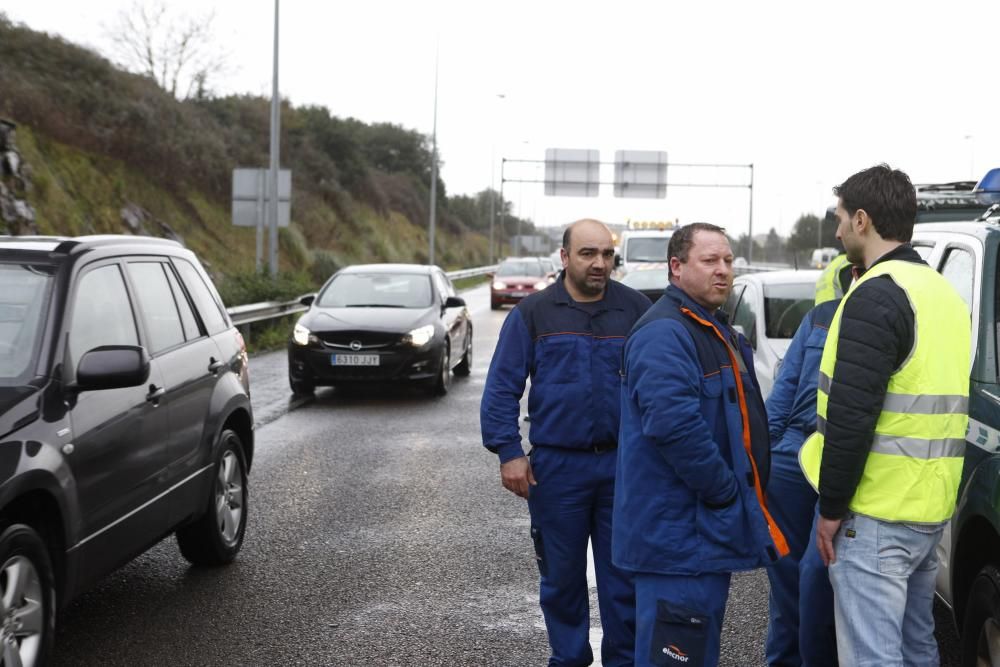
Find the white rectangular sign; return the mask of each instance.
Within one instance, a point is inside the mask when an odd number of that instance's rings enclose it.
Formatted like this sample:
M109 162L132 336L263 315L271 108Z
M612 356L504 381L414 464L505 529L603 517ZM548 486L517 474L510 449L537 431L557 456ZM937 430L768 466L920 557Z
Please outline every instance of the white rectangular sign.
M270 182L268 169L238 168L233 170L232 191L232 219L234 225L256 227L259 219L261 225L267 226L267 210L269 199ZM286 228L290 221L291 171L287 169L280 169L278 187L279 196L278 203L278 225Z

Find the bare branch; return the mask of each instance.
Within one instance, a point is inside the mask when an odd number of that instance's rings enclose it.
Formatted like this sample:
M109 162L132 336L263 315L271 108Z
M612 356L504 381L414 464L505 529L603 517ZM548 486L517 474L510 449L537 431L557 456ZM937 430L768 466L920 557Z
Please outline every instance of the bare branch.
M182 89L188 97L195 92L204 96L210 78L221 73L225 67L226 55L212 44L212 31L215 15L212 11L194 17L173 14L163 0L135 0L129 10L121 12L112 28L105 27L105 32L113 47L117 59L123 67L150 77L175 98Z

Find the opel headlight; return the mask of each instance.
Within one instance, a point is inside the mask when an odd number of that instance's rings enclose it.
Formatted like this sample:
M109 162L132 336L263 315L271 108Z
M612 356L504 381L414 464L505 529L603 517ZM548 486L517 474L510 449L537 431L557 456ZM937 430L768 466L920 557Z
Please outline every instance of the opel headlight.
M425 325L409 332L404 338L404 342L405 342L415 347L421 347L427 344L433 338L434 332L434 325Z
M534 284L534 289L537 290L541 290L545 289L548 285L549 283L545 280L541 280L543 281L539 281Z
M296 344L305 346L309 344L310 330L301 324L297 322L293 330L293 340Z
M499 281L495 281L492 286L494 289L498 290L502 290L506 289L507 286L505 282Z

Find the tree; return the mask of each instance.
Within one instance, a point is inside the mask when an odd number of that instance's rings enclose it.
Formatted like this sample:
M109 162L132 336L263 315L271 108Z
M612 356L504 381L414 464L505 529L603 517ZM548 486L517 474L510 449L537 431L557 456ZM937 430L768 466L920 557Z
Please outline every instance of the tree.
M162 0L135 0L130 8L120 12L114 25L104 28L113 45L113 49L122 66L151 78L164 90L177 99L192 98L200 99L208 96L210 79L225 70L226 55L214 46L211 39L214 12L210 11L196 17L182 17L174 14Z
M773 226L768 233L765 243L764 252L765 261L769 263L777 263L784 260L785 251L783 239L777 233Z

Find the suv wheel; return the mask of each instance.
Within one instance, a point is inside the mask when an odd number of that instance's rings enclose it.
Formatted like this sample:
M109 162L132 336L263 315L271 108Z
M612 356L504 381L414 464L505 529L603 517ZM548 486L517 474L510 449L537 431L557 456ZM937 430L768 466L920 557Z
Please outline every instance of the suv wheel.
M471 327L470 326L467 345L465 352L460 362L454 369L455 375L463 377L469 376L471 374L473 359L473 343Z
M966 608L961 640L962 654L962 666L967 667L989 667L1000 664L1000 571L992 565L988 565L982 569L973 582Z
M233 430L225 429L220 436L220 445L213 473L212 489L204 514L193 523L178 530L176 534L181 553L191 563L201 565L221 565L231 562L240 550L244 538L247 516L248 494L246 479L246 465L240 438Z
M55 624L55 589L53 572L46 546L35 530L24 524L15 524L6 528L0 536L0 637L0 664L29 666L46 664L54 640Z

